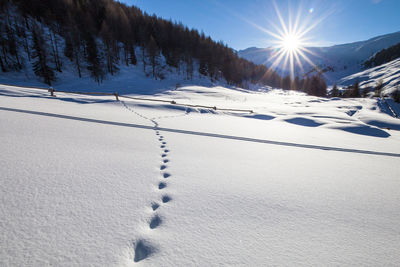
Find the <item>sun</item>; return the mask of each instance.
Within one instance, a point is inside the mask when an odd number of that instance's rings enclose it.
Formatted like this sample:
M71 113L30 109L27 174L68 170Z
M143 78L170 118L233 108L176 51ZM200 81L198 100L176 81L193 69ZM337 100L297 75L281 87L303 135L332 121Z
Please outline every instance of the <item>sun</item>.
M281 43L282 48L287 52L292 53L297 53L302 47L301 41L299 37L294 34L288 34L284 36L283 37Z
M326 14L314 15L314 8L310 8L306 13L302 8L301 5L294 10L289 7L288 14L284 19L275 1L272 0L275 10L278 24L274 20L269 20L270 28L265 28L254 23L250 24L267 34L273 38L267 40L271 52L263 64L269 65L269 69L281 71L283 75L289 74L292 79L299 75L304 75L310 67L315 68L316 64L311 60L319 57L317 52L310 48L317 46L311 39L310 33L314 29L331 14L329 10Z

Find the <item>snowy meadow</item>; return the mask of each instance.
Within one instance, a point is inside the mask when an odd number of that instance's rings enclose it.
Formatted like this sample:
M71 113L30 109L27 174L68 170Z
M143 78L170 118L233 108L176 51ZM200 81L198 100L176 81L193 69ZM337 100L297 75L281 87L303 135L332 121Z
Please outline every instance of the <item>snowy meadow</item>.
M47 91L0 85L1 160L0 197L0 266L133 266L137 264L153 266L187 266L334 265L395 266L400 263L400 182L399 178L400 124L377 99L359 99L319 98L296 92L275 89L255 91L217 87L188 86L151 95L146 98L173 100L180 104L216 106L218 110L147 101L117 100L111 96L86 96L56 92L56 97L50 97ZM253 113L220 111L218 108L250 109Z

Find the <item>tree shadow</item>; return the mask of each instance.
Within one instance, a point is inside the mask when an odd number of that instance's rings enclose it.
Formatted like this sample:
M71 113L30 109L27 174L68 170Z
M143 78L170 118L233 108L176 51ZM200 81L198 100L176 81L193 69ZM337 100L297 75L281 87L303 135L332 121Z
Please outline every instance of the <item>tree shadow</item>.
M342 127L336 128L338 129L355 134L382 138L386 138L390 136L390 134L378 128L367 126L369 125L359 125L361 126L356 126Z
M48 93L40 92L33 94L29 94L25 92L23 93L19 93L12 91L1 89L0 90L0 96L14 97L17 98L44 98L57 100L82 104L91 104L106 103L116 101L113 99L96 99L77 97L51 97Z
M302 126L311 127L317 127L323 125L323 123L320 123L314 120L306 118L301 117L297 117L295 118L287 119L285 120L286 122Z
M262 114L256 114L254 115L247 115L243 116L243 117L255 119L262 120L271 120L275 118L276 117L268 115Z

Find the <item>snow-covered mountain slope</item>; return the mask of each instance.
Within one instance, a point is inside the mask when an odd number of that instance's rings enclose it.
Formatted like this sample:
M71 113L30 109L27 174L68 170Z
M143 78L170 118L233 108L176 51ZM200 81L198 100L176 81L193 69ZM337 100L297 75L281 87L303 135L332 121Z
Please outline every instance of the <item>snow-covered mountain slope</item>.
M93 97L58 93L54 99L44 91L0 85L0 134L1 138L0 175L0 266L74 265L79 266L132 266L139 264L152 266L293 265L375 265L395 266L400 263L399 211L400 207L399 153L400 149L400 121L381 112L375 99L323 99L289 91L252 92L218 87L210 88L191 86L146 97L173 99L177 102L236 108L252 109L255 113L233 113L140 101L117 101L110 97Z
M375 87L379 80L382 80L384 87L383 93L390 93L398 87L400 88L400 58L399 58L385 64L362 71L343 78L337 84L344 85L350 85L357 81L360 83L360 88L369 88L373 89Z
M307 53L307 57L316 65L321 69L326 71L325 74L327 81L331 84L348 75L353 74L362 70L362 63L374 54L382 49L387 48L400 42L400 32L396 32L390 34L379 36L368 40L346 44L336 45L328 47L310 47L306 48L312 53ZM238 52L239 56L245 58L258 64L264 64L269 67L273 62L271 59L274 52L273 48L257 48L253 47ZM302 59L303 72L298 64L296 64L295 69L296 74L301 76L313 69L313 68L306 60ZM284 70L284 74L288 72L288 70Z

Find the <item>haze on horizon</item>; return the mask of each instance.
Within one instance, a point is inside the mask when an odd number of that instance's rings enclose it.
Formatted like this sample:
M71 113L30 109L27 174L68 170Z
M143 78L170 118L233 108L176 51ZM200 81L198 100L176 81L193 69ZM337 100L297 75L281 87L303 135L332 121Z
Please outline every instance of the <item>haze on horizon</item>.
M263 30L273 31L275 26L280 24L276 10L279 10L284 22L288 24L299 16L299 24L308 26L313 25L312 29L306 34L311 46L327 46L366 40L377 36L400 31L400 21L398 13L400 9L400 1L394 0L355 0L351 1L341 0L335 1L323 0L319 1L313 0L287 0L281 1L259 0L242 1L238 0L209 0L199 1L191 0L187 1L137 0L120 0L124 3L137 6L147 13L182 23L188 27L198 29L218 41L222 41L232 48L239 50L251 47L268 47L273 45L275 38Z

